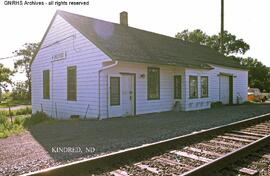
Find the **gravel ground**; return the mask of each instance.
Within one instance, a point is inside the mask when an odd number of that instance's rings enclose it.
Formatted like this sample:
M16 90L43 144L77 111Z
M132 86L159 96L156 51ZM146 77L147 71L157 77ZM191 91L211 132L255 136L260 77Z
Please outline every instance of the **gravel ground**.
M170 112L156 113L127 118L114 118L100 121L96 120L78 121L58 121L54 123L44 123L36 125L23 134L16 136L12 136L5 139L0 139L0 175L16 175L49 167L73 161L91 157L126 148L132 147L173 137L186 134L208 128L225 124L270 112L270 105L241 105L239 106L229 106L207 110L188 112ZM56 150L64 147L69 147L74 150L70 152ZM88 151L94 147L95 151Z
M226 168L222 169L219 171L218 172L222 175L226 175L226 173L229 175L234 175L245 176L249 176L246 174L244 174L236 171L236 168L246 168L256 170L259 172L256 176L269 176L270 174L270 160L262 156L265 155L270 155L270 145L267 146L266 146L261 150L255 152L257 153L254 153L246 157L241 159L233 164L230 165ZM213 175L214 175L218 176L217 172L215 175L214 173Z

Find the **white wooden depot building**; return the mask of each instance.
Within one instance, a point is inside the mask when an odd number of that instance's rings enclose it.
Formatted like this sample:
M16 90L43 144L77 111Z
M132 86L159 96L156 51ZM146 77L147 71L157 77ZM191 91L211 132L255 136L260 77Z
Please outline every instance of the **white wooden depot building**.
M208 47L195 44L159 34L138 29L128 26L128 16L126 12L120 13L120 24L113 23L63 11L57 11L54 16L41 42L40 48L31 64L32 74L32 101L33 113L41 110L56 118L68 118L72 115L78 115L82 118L103 118L127 116L132 116L140 114L167 111L175 109L186 111L210 108L211 103L220 101L224 104L244 103L247 99L248 79L248 71L242 68L235 60L226 57Z

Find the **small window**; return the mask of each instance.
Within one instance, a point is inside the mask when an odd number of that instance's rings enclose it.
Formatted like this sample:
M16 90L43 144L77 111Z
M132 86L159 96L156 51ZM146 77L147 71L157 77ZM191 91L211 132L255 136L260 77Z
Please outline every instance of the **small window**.
M50 99L50 71L48 70L44 70L43 73L43 99Z
M147 78L148 92L148 100L151 100L160 99L160 70L159 68L155 68L149 67L148 70Z
M177 99L181 99L182 97L182 79L181 75L176 75L178 76L174 76L174 98Z
M208 97L208 77L206 76L202 76L201 79L201 97Z
M112 106L116 106L120 105L120 77L110 77L110 105Z
M72 66L67 68L67 99L70 101L76 101L77 99L77 71L76 66Z
M192 98L198 98L198 80L197 76L189 76L189 97Z

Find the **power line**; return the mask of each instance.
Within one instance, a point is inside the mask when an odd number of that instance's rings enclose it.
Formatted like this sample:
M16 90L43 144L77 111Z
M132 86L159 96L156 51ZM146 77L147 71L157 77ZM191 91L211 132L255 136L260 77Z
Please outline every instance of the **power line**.
M2 60L14 58L19 56L10 56L6 57L0 58L0 60Z

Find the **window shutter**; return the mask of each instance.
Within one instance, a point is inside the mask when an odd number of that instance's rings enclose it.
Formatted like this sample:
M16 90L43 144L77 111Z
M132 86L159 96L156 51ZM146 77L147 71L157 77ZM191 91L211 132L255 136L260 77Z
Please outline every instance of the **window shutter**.
M148 70L147 79L147 83L148 89L147 87L148 96L148 100L160 99L160 72L159 68L155 68L149 67Z
M43 73L43 99L50 99L50 71L48 70L44 70Z
M110 77L110 105L112 106L116 106L120 105L120 77Z
M67 68L67 99L71 101L76 101L77 99L77 75L76 66L72 66Z

